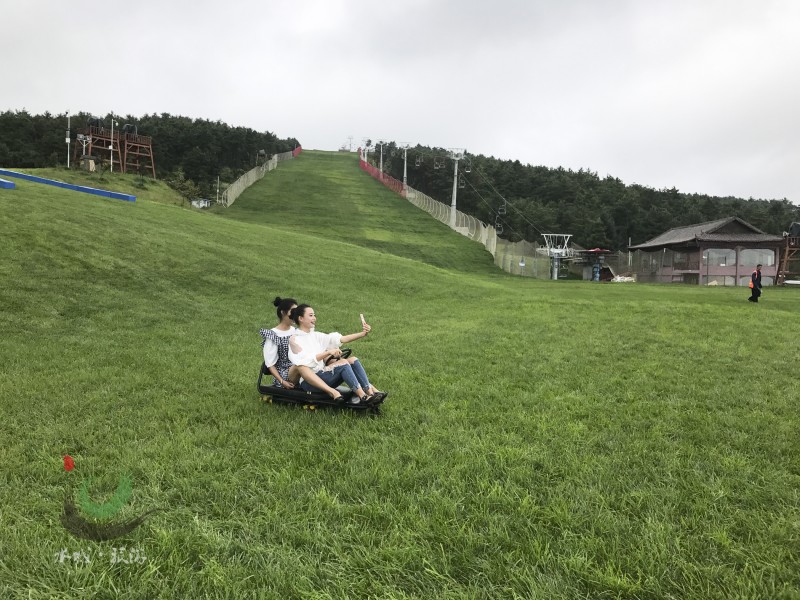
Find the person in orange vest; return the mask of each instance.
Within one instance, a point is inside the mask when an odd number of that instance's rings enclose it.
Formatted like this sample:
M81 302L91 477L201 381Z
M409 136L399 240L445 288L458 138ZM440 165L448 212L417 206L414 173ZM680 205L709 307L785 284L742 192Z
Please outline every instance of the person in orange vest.
M751 302L757 302L761 294L762 283L761 270L762 265L758 264L752 274L749 286L751 290L751 296L747 299Z

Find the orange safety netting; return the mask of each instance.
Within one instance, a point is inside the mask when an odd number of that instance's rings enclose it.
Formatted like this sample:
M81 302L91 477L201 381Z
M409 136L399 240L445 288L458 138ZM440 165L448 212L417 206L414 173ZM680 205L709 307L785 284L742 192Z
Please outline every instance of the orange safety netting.
M403 183L383 173L377 168L362 159L360 161L360 168L369 174L388 188L404 197L405 197L405 191Z

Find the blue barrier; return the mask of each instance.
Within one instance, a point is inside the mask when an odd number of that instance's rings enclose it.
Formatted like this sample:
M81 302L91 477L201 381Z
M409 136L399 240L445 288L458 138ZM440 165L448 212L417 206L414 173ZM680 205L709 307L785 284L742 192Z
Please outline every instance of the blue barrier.
M0 178L0 188L9 189L13 189L16 187L15 186L14 182L10 181Z
M73 191L76 191L121 200L132 202L136 202L136 196L127 194L72 184L7 170L0 168L0 175L3 175L38 183L50 185ZM12 182L7 182L12 184L11 187L15 187Z

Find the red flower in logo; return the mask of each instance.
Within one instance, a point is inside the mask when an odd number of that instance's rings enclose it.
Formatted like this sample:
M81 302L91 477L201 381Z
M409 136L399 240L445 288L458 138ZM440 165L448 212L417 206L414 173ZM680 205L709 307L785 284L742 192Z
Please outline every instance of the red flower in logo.
M67 472L68 472L74 469L74 462L73 458L69 455L65 455L63 459L64 463L64 467Z

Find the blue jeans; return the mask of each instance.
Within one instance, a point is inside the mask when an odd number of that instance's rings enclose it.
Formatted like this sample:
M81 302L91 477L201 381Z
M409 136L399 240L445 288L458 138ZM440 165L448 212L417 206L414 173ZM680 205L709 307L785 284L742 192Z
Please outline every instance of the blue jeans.
M352 365L348 363L343 365L339 365L330 371L317 371L316 374L329 386L334 388L344 381L350 389L355 390L361 387L365 392L369 389L370 385L366 372L357 358ZM300 386L307 391L318 391L318 388L315 387L303 380Z

